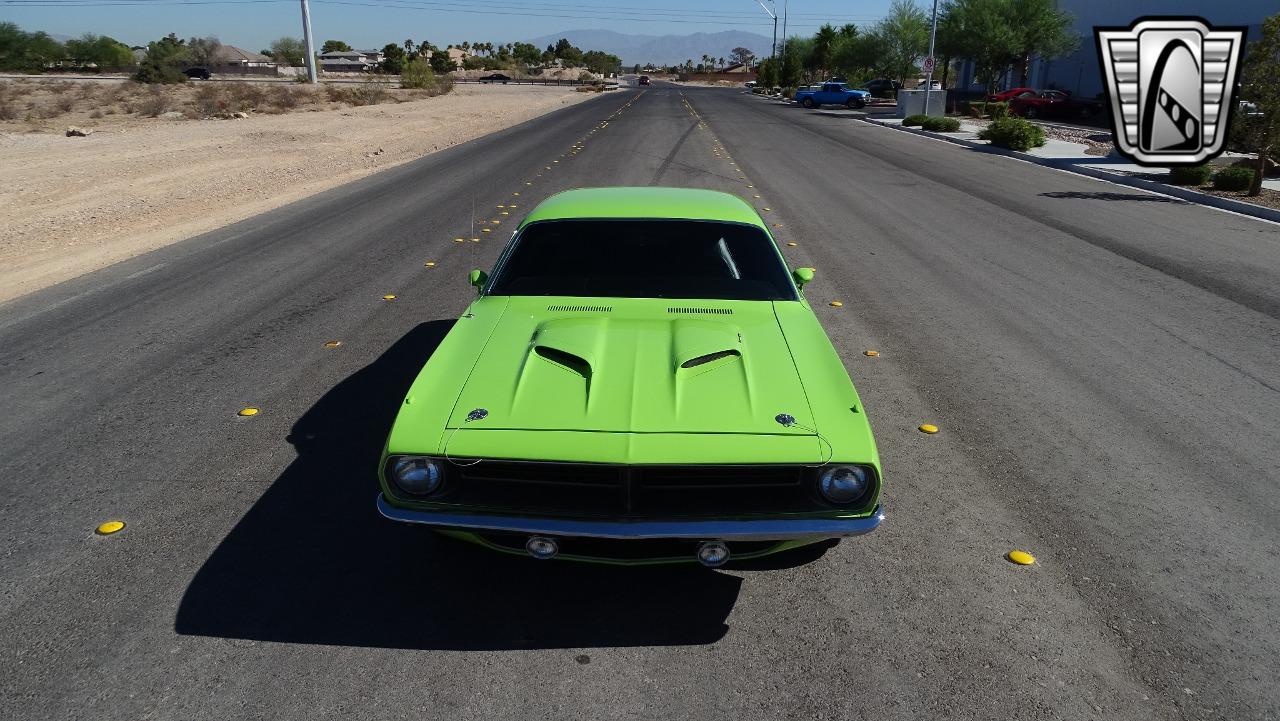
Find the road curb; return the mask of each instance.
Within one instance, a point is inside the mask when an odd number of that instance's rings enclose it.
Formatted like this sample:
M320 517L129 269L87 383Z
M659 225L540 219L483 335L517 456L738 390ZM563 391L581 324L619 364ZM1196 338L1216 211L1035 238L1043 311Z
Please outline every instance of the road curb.
M1021 152L992 147L991 145L931 132L884 122L870 118L862 118L865 122L875 125L943 141L991 154L1004 156L1043 166L1116 184L1135 188L1226 211L1273 222L1280 223L1280 211L1244 202L1203 193L1187 188L1081 166L1078 159L1062 158L1044 158Z

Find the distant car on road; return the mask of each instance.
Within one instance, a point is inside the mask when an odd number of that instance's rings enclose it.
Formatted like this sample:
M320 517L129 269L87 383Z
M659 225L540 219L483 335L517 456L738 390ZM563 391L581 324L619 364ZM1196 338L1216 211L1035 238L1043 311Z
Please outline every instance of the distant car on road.
M1036 90L1032 88L1024 87L1018 87L988 95L987 102L1005 102L1022 95L1035 94Z
M750 81L746 81L744 84L745 87L750 88L755 88L757 85L757 81L752 80Z
M1054 90L1048 90L1019 95L1009 101L1009 113L1031 119L1042 117L1067 117L1082 118L1094 115L1101 111L1101 104L1095 101L1076 98L1062 91Z
M795 101L806 108L813 109L823 105L843 105L849 108L863 108L871 95L868 91L850 88L846 83L828 82L812 90L800 90L795 93Z
M933 80L929 85L931 90L942 90L942 85L940 80ZM917 84L916 89L918 90L926 88L926 81L922 81Z
M193 67L185 70L184 73L188 78L194 79L211 80L211 71L206 68L200 67Z
M638 84L642 86L646 86L651 84L651 79L646 75L641 75L638 80Z
M897 81L885 78L874 79L863 84L863 88L874 96L891 97L895 95L897 90L901 89L901 84Z
M480 78L479 80L483 83L500 82L504 84L511 80L511 77L501 73L494 73Z

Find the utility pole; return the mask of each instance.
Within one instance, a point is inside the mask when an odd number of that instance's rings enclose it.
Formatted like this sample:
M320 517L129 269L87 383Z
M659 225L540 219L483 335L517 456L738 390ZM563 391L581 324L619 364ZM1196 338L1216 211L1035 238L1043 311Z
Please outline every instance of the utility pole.
M304 35L305 53L305 63L307 70L308 82L315 85L318 81L315 60L314 47L312 35L308 0L301 0L302 15Z
M928 64L926 82L926 94L925 99L924 114L928 116L930 107L929 103L931 94L933 73L936 62L934 57L937 25L937 0L934 0L928 57Z
M787 31L786 27L787 23L787 11L789 4L789 0L784 0L783 29L783 53L785 58L786 49L788 41L787 36Z

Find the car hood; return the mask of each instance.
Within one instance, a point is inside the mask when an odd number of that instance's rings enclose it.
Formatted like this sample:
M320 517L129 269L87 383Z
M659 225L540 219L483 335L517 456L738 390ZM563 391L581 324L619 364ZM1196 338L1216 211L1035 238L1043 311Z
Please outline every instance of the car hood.
M771 301L689 301L658 299L573 299L510 297L461 389L448 422L448 428L507 430L543 430L645 433L809 434L814 424L805 392ZM799 425L784 426L775 419L780 414L792 415Z

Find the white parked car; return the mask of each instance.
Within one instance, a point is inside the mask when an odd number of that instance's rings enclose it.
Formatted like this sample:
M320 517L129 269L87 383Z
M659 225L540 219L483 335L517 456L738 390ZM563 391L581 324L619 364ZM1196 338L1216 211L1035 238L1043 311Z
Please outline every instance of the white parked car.
M942 86L941 81L937 80L932 81L930 89L935 90L941 90ZM924 89L926 85L926 81L921 81L916 87L917 90Z

